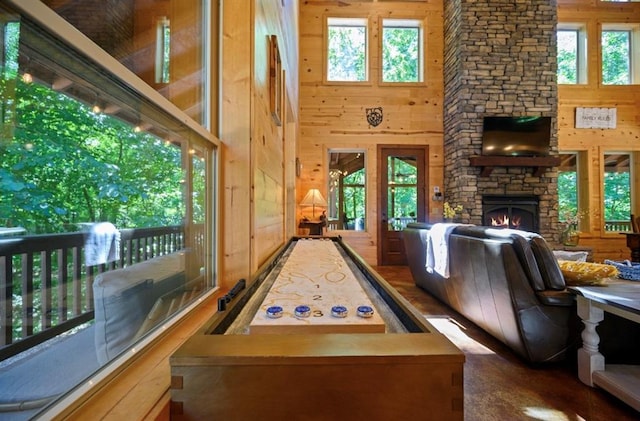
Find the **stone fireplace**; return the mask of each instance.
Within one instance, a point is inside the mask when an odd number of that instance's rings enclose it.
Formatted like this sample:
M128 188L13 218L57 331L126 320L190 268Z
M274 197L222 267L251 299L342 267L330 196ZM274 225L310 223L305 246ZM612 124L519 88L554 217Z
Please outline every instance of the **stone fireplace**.
M444 2L445 7L444 116L444 197L449 203L463 206L462 218L466 223L485 224L483 202L488 197L525 197L537 202L537 221L533 224L535 229L551 241L557 239L557 168L553 163L540 165L536 162L508 157L494 163L489 170L478 162L482 149L483 117L488 116L552 116L550 149L551 159L557 154L556 28L557 16L556 4L547 0L532 0L525 2L514 2L510 0L493 0L489 2L478 2L474 0L449 0Z

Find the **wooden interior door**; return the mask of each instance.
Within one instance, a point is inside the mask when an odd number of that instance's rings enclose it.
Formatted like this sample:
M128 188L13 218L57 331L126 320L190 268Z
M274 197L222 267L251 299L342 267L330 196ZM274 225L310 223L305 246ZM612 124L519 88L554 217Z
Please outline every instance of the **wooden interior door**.
M380 217L378 233L378 264L383 265L407 265L403 241L402 231L409 222L424 221L427 214L426 185L425 181L428 168L428 146L386 145L378 145L378 213Z

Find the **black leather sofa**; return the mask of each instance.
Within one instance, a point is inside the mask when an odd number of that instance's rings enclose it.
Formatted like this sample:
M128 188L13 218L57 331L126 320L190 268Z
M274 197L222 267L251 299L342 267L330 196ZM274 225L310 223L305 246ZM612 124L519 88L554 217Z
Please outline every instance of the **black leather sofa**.
M428 292L505 344L525 360L532 363L542 363L563 360L569 350L574 350L578 336L576 309L573 295L566 290L564 279L553 253L544 239L539 234L477 226L456 226L448 239L450 265L448 278L426 270L426 241L431 225L422 223L410 223L404 231L405 247L410 268L416 285Z

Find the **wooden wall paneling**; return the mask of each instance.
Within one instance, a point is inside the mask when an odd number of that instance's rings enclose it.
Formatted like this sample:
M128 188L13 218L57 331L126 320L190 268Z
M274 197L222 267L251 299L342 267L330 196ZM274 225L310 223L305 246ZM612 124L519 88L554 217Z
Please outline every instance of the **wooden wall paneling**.
M222 79L221 102L220 137L223 143L222 183L225 189L221 193L221 238L220 242L223 256L220 262L220 278L221 287L231 287L239 278L247 278L250 274L250 240L252 229L252 215L250 198L251 162L250 146L251 128L249 117L251 116L252 44L251 22L252 16L251 0L238 0L233 2L228 2L223 9L223 42L221 50L223 57L221 75Z
M367 232L339 231L345 241L370 264L377 264L377 236L378 222L376 194L378 181L375 166L378 144L429 145L430 154L429 189L434 185L442 186L443 98L443 39L442 2L364 2L333 4L311 1L300 5L300 90L300 132L299 155L303 165L302 175L298 180L298 202L309 188L319 188L323 193L327 192L325 151L332 148L364 148L367 152ZM379 30L382 17L411 18L425 20L425 84L396 85L379 83ZM324 42L326 17L367 17L370 22L370 55L369 82L365 84L324 83ZM378 127L371 127L366 120L366 108L383 107L384 120ZM304 210L298 208L298 218Z
M581 151L586 158L581 158L582 168L582 182L588 183L589 222L588 231L581 233L580 245L594 247L594 261L601 261L605 259L625 259L629 257L629 252L623 235L604 232L604 224L602 203L603 197L603 173L602 154L606 151L630 151L636 153L640 150L639 104L637 100L640 94L640 85L616 86L601 85L600 31L602 23L621 22L633 22L640 23L640 3L600 3L593 0L560 0L558 4L558 22L584 23L587 35L587 55L588 79L586 85L558 85L558 137L560 150ZM575 129L575 111L576 107L611 107L617 109L617 127L613 129ZM636 186L632 198L639 194Z
M298 102L298 30L297 26L298 2L292 1L283 2L270 0L256 0L255 5L254 28L254 75L252 101L252 178L251 185L253 212L252 250L251 269L252 273L281 245L287 240L286 233L291 231L295 217L286 204L292 195L288 192L295 188L295 155L297 110L289 104ZM276 122L271 116L269 51L267 39L271 36L276 36L282 70L275 73L278 83L278 92L281 97L277 104L280 109L280 121Z

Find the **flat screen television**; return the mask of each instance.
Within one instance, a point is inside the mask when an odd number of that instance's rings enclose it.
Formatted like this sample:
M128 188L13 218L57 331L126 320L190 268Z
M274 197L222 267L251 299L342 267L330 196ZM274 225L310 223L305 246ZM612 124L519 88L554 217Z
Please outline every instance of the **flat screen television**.
M551 129L551 117L528 116L520 117L484 117L482 140L482 155L510 156L549 156Z

